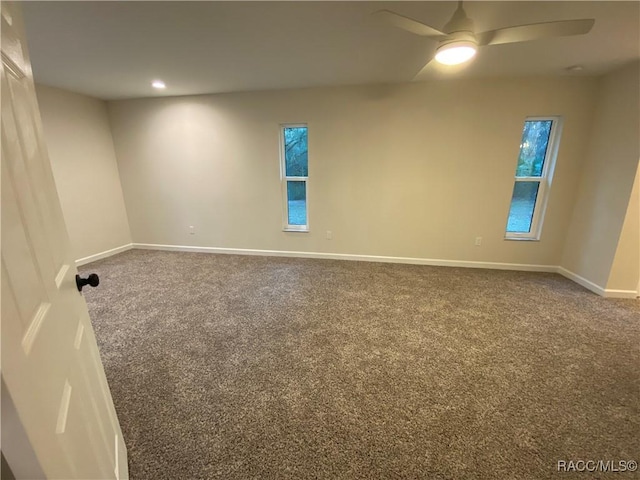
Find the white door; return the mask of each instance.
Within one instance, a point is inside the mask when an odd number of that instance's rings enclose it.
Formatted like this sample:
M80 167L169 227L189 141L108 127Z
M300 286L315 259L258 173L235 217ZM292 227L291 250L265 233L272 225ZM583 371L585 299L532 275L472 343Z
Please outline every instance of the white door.
M1 325L3 417L2 450L16 478L31 478L35 473L50 479L128 479L126 450L99 354L86 304L75 284L76 271L44 141L19 6L2 1L1 49L2 53L1 116L2 128L1 195Z

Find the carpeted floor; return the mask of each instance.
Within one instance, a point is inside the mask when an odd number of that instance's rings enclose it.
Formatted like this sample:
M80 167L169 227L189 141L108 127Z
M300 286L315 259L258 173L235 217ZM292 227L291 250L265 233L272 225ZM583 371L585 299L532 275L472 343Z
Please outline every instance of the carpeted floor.
M640 301L603 299L556 274L481 270L323 260L161 252L134 250L85 266L81 272L100 274L100 287L84 290L127 446L132 480L189 479L500 479L601 478L587 474L557 473L558 460L640 460ZM637 474L617 473L614 478L637 478Z

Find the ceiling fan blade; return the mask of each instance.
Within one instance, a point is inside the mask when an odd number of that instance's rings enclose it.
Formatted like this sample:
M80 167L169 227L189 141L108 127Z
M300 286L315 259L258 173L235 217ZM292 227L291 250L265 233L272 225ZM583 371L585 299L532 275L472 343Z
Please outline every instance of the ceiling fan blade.
M404 30L408 31L417 35L436 38L446 36L446 34L434 28L412 19L387 10L381 10L372 14L384 21Z
M417 74L413 77L412 82L420 81L424 80L428 78L429 74L433 68L434 63L435 63L433 59L431 59L427 61L427 62Z
M589 32L595 23L595 19L582 19L575 20L548 22L535 24L510 27L484 32L477 35L478 45L493 45L511 43L523 42L545 38L563 36L581 35Z

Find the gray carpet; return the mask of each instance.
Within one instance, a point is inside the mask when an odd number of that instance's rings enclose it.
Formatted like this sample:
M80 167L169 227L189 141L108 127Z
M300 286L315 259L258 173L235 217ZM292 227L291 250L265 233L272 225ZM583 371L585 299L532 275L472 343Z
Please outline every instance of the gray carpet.
M640 460L640 301L603 299L556 274L480 270L340 261L144 251L134 250L80 268L100 275L101 285L85 292L127 447L132 479L494 479L602 478L592 474L557 473L557 460ZM637 474L617 473L613 478L637 478Z

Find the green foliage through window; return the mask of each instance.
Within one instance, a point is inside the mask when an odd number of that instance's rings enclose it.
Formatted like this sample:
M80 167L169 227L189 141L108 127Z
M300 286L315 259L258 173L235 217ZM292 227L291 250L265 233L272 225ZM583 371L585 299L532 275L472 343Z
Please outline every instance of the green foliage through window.
M284 127L284 133L285 165L287 177L304 177L308 176L308 140L307 127Z
M286 186L286 203L287 207L286 216L286 222L288 227L300 227L304 228L308 225L307 208L307 192L306 192L308 173L308 128L305 126L284 126L282 130L283 138L283 152L284 170Z
M523 182L515 182L512 198L507 227L507 232L512 233L529 233L531 229L540 182L532 181L527 181Z
M560 136L562 118L557 116L547 117L529 117L525 119L521 139L505 235L505 239L539 240L551 182Z
M306 208L306 182L291 181L287 181L287 195L288 221L289 225L306 225L307 221Z
M540 177L542 173L550 135L552 123L549 119L541 121L525 121L521 143L516 173L516 177Z

